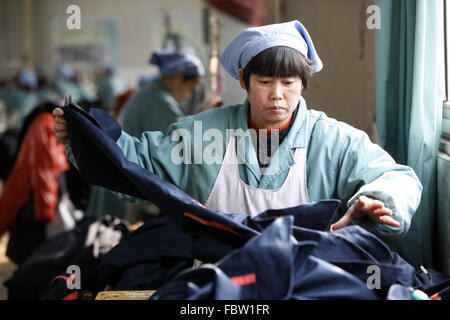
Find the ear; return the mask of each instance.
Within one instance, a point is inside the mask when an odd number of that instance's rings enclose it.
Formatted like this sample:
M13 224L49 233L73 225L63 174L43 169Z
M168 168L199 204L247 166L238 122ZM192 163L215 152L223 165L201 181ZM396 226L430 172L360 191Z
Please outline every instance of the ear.
M243 76L242 78L243 73L243 69L241 68L239 68L238 72L240 85L242 89L247 90L247 89L243 80Z

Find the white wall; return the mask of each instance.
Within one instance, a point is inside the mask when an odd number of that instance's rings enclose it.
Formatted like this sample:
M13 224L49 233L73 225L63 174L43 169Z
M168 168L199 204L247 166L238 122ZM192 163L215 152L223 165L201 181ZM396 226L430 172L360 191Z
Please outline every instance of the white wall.
M368 133L372 140L376 140L373 131L375 104L375 52L376 30L368 30L365 19L369 16L366 12L367 7L375 2L371 0L320 0L316 1L304 0L282 0L281 19L287 21L298 19L306 26L313 40L318 53L324 64L323 70L312 77L311 85L306 94L308 107L325 111L329 116L348 123Z
M13 0L1 0L0 3L0 77L7 77L17 68L22 65L23 59L24 36L25 16L23 13L23 4L21 1Z
M208 48L203 42L203 18L202 11L206 4L201 0L7 0L0 0L0 70L4 73L5 67L19 62L29 40L26 35L31 33L34 52L32 54L33 62L42 64L48 68L53 67L52 58L52 23L56 20L67 19L66 9L68 5L77 4L81 7L82 27L95 19L115 18L118 22L119 74L131 85L135 85L140 75L154 73L155 69L148 64L150 53L159 48L162 34L162 20L165 13L171 13L175 29L187 35L198 49L206 68L208 68ZM365 131L372 136L372 129L375 106L375 31L367 29L365 25L367 15L364 10L371 4L373 0L265 0L270 8L269 21L276 17L283 21L298 19L307 26L325 66L321 72L313 76L310 87L306 94L309 107L323 110L330 116L346 122ZM223 21L221 51L243 29L248 25L212 8L211 13L217 14ZM246 96L236 80L232 79L221 67L225 91L222 98L226 104L242 103ZM29 19L31 9L34 13L31 26ZM281 5L279 12L275 12L274 7Z
M164 33L163 18L166 13L170 14L174 30L184 34L198 51L207 69L208 67L209 51L203 40L203 10L205 6L202 0L81 0L39 0L35 5L34 27L35 43L35 62L43 65L49 69L54 68L52 57L52 22L67 18L66 7L75 3L81 10L81 28L91 21L111 18L118 21L119 73L125 80L129 86L135 86L140 75L156 73L156 68L148 63L151 52L161 48L161 40ZM212 14L219 16L223 23L221 47L223 49L237 33L248 25L214 9L210 8ZM221 67L221 73L224 78L224 89L223 100L228 104L241 103L245 98L245 92L238 86L238 82L231 78Z

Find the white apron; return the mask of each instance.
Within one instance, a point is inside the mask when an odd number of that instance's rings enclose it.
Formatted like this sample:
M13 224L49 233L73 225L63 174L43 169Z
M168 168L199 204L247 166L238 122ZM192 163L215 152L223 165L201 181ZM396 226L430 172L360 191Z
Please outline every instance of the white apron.
M309 203L306 175L306 148L296 148L294 155L295 164L290 167L288 175L284 183L280 188L272 190L255 188L244 183L240 177L238 167L238 162L235 145L235 137L231 136L228 143L224 159L218 176L208 199L205 205L208 209L220 211L224 213L245 213L251 216L255 216L264 211L270 209L279 209L296 206Z

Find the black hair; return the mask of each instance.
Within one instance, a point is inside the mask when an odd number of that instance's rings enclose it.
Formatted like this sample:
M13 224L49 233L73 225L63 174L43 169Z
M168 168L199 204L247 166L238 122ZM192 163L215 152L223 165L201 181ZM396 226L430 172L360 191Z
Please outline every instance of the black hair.
M245 86L249 91L249 79L251 74L255 74L259 76L273 76L283 78L288 77L299 76L302 81L303 89L306 90L307 88L309 78L311 77L314 63L297 50L289 47L281 46L275 46L261 52L253 58L250 61L244 69L242 76Z

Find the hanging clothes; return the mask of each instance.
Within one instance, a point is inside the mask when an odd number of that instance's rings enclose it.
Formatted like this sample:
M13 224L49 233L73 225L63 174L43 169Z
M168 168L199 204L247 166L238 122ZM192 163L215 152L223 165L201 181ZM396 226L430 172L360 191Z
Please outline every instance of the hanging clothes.
M26 133L20 148L17 159L12 172L5 184L0 200L0 234L3 234L14 221L21 208L32 198L33 215L36 220L41 221L50 221L55 217L58 200L58 177L64 172L69 169L69 163L64 151L64 145L57 140L53 130L54 118L50 113L44 112L39 115L34 119Z

